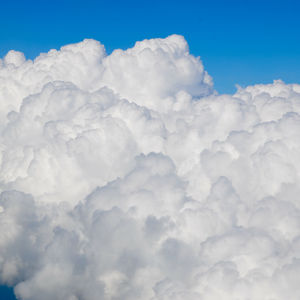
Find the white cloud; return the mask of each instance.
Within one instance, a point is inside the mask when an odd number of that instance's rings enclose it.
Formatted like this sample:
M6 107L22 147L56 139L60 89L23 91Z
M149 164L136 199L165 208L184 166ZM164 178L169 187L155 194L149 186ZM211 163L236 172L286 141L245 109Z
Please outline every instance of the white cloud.
M174 35L164 39L144 40L126 51L118 50L107 56L103 46L98 41L88 40L42 54L33 61L25 59L22 53L11 50L0 62L0 189L0 283L14 286L16 295L23 300L135 299L156 300L182 299L225 300L299 300L300 292L297 281L300 275L300 85L276 81L272 84L241 88L233 95L218 95L213 89L212 80L203 67L201 60L189 54L187 43L181 36Z

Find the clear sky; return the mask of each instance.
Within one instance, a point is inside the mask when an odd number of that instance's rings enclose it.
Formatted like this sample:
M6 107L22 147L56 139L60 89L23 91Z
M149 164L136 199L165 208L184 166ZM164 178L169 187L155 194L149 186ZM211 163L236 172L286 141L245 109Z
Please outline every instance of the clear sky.
M5 286L1 286L0 284L0 299L7 300L14 300L16 299L13 292L13 289Z
M163 37L175 33L184 35L190 45L190 49L193 54L201 57L208 72L213 76L216 89L220 92L234 92L236 83L243 86L255 83L267 83L275 79L282 79L287 82L300 82L300 0L271 1L267 0L255 1L240 0L180 1L168 0L160 1L154 0L150 1L132 0L125 1L67 0L13 0L7 1L1 0L0 17L0 56L4 55L10 49L20 50L29 58L33 58L41 52L47 51L51 48L58 48L64 44L77 42L85 38L93 38L101 41L109 52L116 48L127 48L133 46L135 41L146 38Z

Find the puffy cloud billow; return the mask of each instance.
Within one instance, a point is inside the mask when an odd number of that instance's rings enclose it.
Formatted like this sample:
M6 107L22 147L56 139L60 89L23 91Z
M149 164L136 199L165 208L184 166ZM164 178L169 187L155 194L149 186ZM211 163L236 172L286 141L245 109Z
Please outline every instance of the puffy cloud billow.
M191 55L184 37L173 35L165 39L144 40L128 50L116 50L108 56L103 45L91 39L44 53L34 60L26 60L22 52L10 51L0 62L0 284L12 286L18 299L25 300L172 300L300 300L300 85L275 81L271 84L239 88L234 95L220 95L214 90L212 80L205 70L200 59Z

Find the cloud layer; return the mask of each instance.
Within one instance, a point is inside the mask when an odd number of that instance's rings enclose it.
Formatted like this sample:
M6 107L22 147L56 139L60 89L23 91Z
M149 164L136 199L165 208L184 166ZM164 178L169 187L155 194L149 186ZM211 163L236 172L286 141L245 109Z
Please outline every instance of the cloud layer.
M173 35L165 39L143 40L127 51L117 50L107 56L103 45L91 39L44 53L31 62L21 52L11 51L0 61L0 130L0 283L13 286L18 298L24 300L124 300L128 299L155 300L299 300L300 254L300 85L276 81L272 84L239 88L234 95L220 95L214 91L212 80L203 67L201 60L191 55L184 37Z

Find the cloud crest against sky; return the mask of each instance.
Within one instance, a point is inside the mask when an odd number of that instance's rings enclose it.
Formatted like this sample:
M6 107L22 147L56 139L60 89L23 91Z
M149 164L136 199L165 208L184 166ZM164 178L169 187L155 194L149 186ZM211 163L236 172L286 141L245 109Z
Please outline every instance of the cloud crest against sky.
M0 180L1 184L0 209L0 283L14 286L17 297L30 300L66 299L70 300L119 299L165 300L169 299L216 300L268 300L299 299L300 251L300 84L286 84L279 80L267 85L257 85L238 89L234 95L219 95L214 91L211 77L206 72L200 59L191 55L184 37L173 35L165 39L143 40L127 51L117 50L106 56L104 46L93 39L42 54L33 61L25 59L22 53L11 50L0 62L0 127Z

